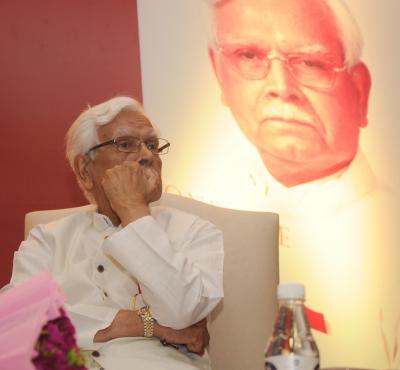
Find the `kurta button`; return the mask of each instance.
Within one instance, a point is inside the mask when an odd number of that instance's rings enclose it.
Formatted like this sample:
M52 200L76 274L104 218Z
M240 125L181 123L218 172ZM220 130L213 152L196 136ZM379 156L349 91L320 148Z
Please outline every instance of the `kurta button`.
M97 267L97 271L101 273L104 271L104 266L102 265L98 265Z
M108 293L104 291L104 296L108 297Z
M100 355L100 353L96 350L94 351L92 351L92 356L95 357L99 357Z

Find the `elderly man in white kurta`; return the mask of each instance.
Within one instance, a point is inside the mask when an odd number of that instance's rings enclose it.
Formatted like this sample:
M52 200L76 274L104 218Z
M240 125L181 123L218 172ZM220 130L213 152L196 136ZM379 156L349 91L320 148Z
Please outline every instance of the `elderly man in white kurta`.
M158 137L157 132L136 101L126 97L118 97L88 109L79 116L67 134L67 156L76 175L80 186L93 205L92 209L34 228L15 254L11 284L15 284L43 270L51 271L67 294L67 308L77 330L78 343L87 353L90 367L108 370L137 369L209 369L209 361L205 349L209 338L206 326L206 317L223 297L222 278L223 250L221 233L214 225L193 215L164 207L148 206L152 202L158 200L161 194L161 154L168 152L169 142Z

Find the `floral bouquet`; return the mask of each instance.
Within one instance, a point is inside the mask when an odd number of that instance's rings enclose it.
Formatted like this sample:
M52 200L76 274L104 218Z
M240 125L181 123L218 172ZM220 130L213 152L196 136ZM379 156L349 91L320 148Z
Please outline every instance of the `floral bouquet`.
M48 272L44 272L0 294L0 370L85 370L84 361L79 349L76 344L75 335L75 330L63 307L65 299L62 291L57 283Z

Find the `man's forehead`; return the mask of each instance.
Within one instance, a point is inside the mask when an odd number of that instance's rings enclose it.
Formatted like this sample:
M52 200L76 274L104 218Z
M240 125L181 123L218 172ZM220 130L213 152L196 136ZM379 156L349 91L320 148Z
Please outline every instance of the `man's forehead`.
M312 17L320 15L324 13L323 15L332 14L329 6L327 0L227 0L214 7L214 15L221 14L228 10L232 10L240 15L246 16L250 16L254 13L260 13L260 11L266 14L270 13L273 17L276 13L280 12L289 16L295 12L300 11ZM305 19L304 21L309 21L309 19Z
M148 118L139 112L126 110L119 113L112 122L106 125L99 127L98 132L100 138L108 139L126 135L142 137L157 136L157 132Z
M152 126L144 125L133 123L135 124L129 124L125 126L121 126L114 128L116 129L112 132L115 137L120 136L125 136L123 135L132 136L146 137L153 136L157 136L157 134L155 130Z
M338 45L339 37L333 13L323 0L232 0L215 10L215 24L216 40L219 45L233 44L244 45L251 43L255 46L263 47L268 49L273 43L283 50L302 49L310 49L310 52L327 52Z

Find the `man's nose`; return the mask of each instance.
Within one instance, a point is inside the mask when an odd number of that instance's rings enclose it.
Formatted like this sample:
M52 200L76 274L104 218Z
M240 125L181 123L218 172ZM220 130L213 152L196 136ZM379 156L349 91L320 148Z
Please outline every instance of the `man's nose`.
M287 67L285 61L277 58L273 58L275 59L270 60L270 64L268 73L264 80L265 83L264 94L266 98L279 99L285 101L294 102L300 100L301 92L299 91L298 84L294 79L290 71Z
M140 165L147 166L151 165L153 161L153 156L154 156L153 152L148 149L147 145L143 142L141 142L139 149L137 161Z

